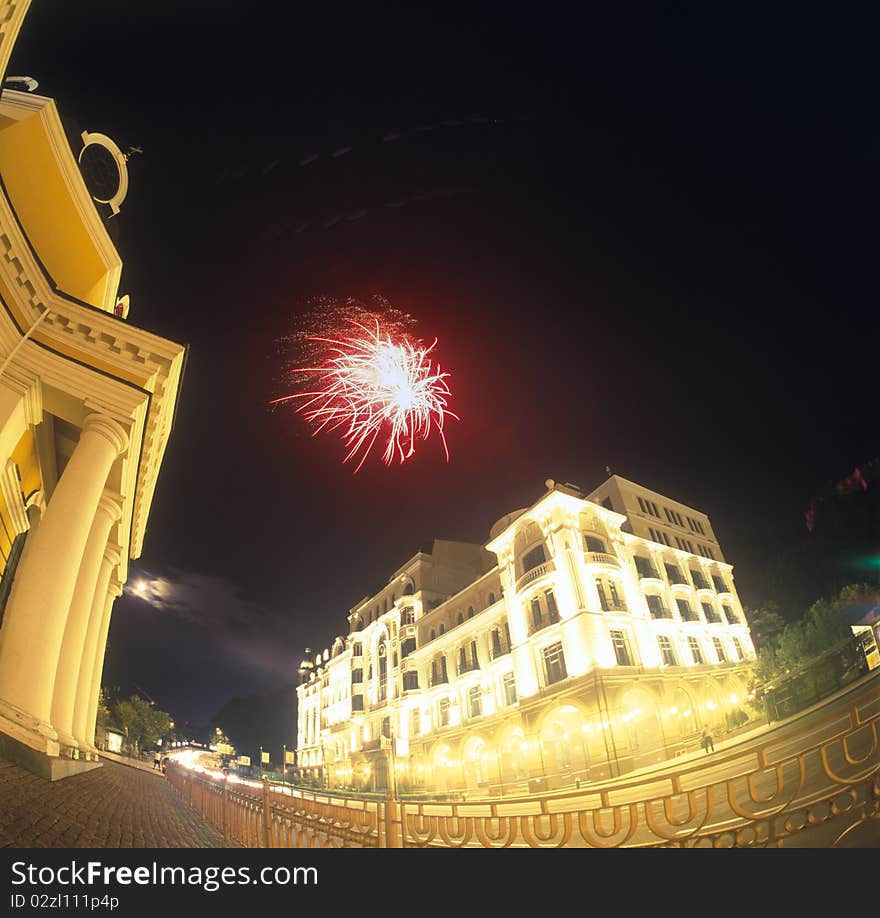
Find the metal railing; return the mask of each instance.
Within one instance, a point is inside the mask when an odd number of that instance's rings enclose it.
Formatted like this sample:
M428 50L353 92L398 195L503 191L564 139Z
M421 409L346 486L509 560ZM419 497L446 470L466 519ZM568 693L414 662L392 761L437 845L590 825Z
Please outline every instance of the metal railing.
M875 674L849 691L755 739L688 761L677 759L642 774L565 791L516 797L461 800L396 800L389 792L384 798L368 799L263 785L247 786L193 772L170 762L167 777L184 800L224 831L224 836L248 847L443 847L463 848L778 847L876 847L880 839L880 674Z

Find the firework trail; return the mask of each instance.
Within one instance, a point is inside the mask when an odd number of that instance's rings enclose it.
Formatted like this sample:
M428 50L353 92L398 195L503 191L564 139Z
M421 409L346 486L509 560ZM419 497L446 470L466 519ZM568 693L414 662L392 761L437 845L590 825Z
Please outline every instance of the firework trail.
M312 435L338 430L347 450L343 462L358 459L355 473L360 470L378 440L385 446L381 457L387 466L396 459L401 463L414 455L417 442L427 440L435 428L440 439L448 462L450 456L443 428L447 417L458 418L449 408L449 377L431 357L438 341L426 346L414 333L416 321L409 315L391 307L385 299L375 297L373 308L353 299L342 301L319 299L294 334L283 340L294 352L287 368L296 390L271 402L276 405L300 401L296 409L313 428Z

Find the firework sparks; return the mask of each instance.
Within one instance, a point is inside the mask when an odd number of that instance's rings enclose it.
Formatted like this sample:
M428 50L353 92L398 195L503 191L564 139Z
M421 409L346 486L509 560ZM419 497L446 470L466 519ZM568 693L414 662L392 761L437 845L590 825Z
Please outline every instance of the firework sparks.
M417 442L427 439L436 428L448 462L449 452L443 426L448 417L459 418L448 406L448 376L432 358L437 340L428 346L401 329L412 324L410 317L397 313L384 324L378 315L360 309L352 319L350 309L343 322L343 333L332 336L303 335L308 351L317 358L315 366L298 368L295 373L309 382L304 390L273 400L272 405L301 400L297 409L313 428L313 436L323 432L339 431L348 451L343 461L358 460L354 473L358 472L378 441L384 445L382 458L387 466L396 460L402 463L415 454Z

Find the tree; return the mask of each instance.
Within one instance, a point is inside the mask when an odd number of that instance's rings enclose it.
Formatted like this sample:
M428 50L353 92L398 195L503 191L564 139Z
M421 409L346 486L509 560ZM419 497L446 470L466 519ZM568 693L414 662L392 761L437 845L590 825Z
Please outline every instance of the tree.
M758 651L756 666L756 676L765 683L808 666L811 661L852 637L849 621L853 611L871 592L871 587L864 584L853 584L842 588L834 597L820 599L813 603L801 619L785 625L783 631L767 634L766 627L773 628L773 609L756 610L755 616L759 626L765 628L763 645L755 638Z
M97 712L96 723L101 726L107 727L111 723L111 711L106 689L102 687L100 691Z
M779 611L777 603L770 601L753 610L746 609L745 612L754 644L758 650L772 645L785 628L786 624Z
M136 753L145 747L156 744L157 740L169 733L171 720L169 713L157 709L149 702L135 694L126 700L120 701L114 706L113 712L116 719Z

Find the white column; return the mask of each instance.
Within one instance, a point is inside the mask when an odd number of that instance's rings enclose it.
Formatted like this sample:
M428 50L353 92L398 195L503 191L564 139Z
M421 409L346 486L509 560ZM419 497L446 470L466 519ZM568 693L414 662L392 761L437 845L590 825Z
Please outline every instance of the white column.
M50 722L56 671L67 619L89 533L112 465L128 446L127 434L119 424L107 416L95 414L87 416L77 445L60 478L28 552L16 575L0 634L0 713L17 724L25 734L17 736L37 748L48 752L57 735Z
M100 570L111 529L121 516L121 506L115 498L105 494L100 498L86 545L67 619L56 675L51 713L52 723L58 734L59 742L75 748L79 745L74 734L74 711L76 706L78 680L87 667L90 676L94 658L94 649L88 657L85 653L86 638L90 629L97 631L98 624L92 626L90 621ZM106 582L102 591L102 599L106 594Z
M120 549L109 543L104 551L91 604L88 626L82 652L82 663L78 676L73 721L73 734L80 748L88 750L92 745L93 729L88 720L89 712L92 708L92 697L98 698L104 649L109 621L109 612L105 623L104 617L111 577L121 558ZM102 649L99 656L99 642Z
M101 610L100 625L97 637L94 661L91 671L91 679L88 696L86 700L83 740L86 747L93 752L95 751L94 743L97 709L104 664L105 653L110 621L113 603L118 596L122 594L123 586L120 582L111 582L109 590L104 596ZM119 563L119 557L118 552L115 557L115 562L112 566ZM99 603L100 599L96 594L95 601Z

